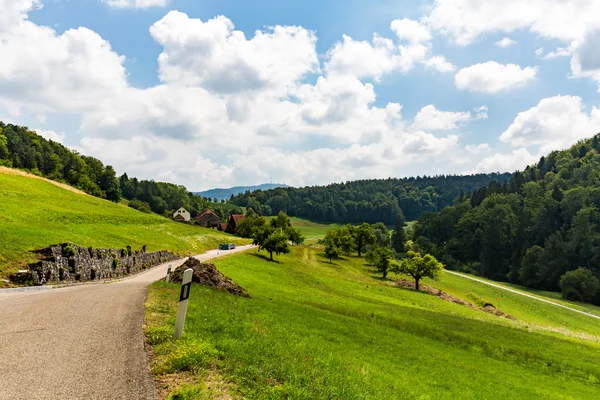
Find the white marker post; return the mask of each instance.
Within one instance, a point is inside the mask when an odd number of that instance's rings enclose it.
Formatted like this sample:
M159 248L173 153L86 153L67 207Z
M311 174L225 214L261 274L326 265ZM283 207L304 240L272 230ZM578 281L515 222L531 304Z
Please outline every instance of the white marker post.
M171 266L172 265L169 265L165 279L165 282L169 283L170 282Z
M185 270L183 276L177 315L174 336L177 339L181 338L183 331L186 316L188 300L190 292L193 270L189 268Z

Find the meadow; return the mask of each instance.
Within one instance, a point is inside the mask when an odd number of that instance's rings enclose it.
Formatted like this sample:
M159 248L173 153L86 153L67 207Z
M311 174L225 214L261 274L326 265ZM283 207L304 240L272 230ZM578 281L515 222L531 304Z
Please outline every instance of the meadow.
M212 230L174 222L169 219L153 214L146 214L132 209L123 204L117 204L88 195L67 186L29 175L17 170L0 167L0 278L6 277L10 272L20 268L35 259L32 250L57 243L70 242L83 246L111 248L122 248L129 245L136 249L146 245L149 252L164 249L186 254L190 251L197 253L216 248L220 242L232 242L243 244L250 241ZM6 285L6 281L0 281L0 285Z
M600 324L591 318L506 292L448 274L437 281L425 280L424 284L435 286L466 300L478 299L496 304L501 296L499 309L518 318L513 321L442 300L434 296L397 287L392 280L384 280L360 258L351 256L329 263L314 249L300 245L271 263L257 250L214 261L221 271L248 290L252 298L241 298L203 286L193 285L183 339L176 341L171 338L179 289L177 285L158 282L151 286L146 307L146 337L154 349L153 371L165 395L173 399L245 398L254 399L597 399L600 392Z

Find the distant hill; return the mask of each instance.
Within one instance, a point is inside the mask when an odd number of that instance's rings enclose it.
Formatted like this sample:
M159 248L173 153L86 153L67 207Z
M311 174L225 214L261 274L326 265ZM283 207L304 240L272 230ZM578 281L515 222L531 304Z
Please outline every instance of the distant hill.
M275 183L276 184L272 184L263 184L252 186L238 186L230 188L223 188L211 189L206 191L200 192L196 192L195 194L208 198L208 197L219 200L224 199L229 200L232 194L235 196L239 194L242 194L248 191L252 192L256 190L267 190L284 187L285 188L289 187L288 185Z

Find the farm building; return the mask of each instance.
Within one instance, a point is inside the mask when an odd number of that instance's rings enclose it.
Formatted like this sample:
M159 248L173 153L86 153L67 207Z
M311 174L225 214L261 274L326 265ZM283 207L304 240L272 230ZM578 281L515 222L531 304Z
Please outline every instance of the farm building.
M226 223L227 224L222 224L217 228L220 230L231 234L235 233L237 226L241 220L246 216L242 214L232 214L228 219Z
M223 222L220 217L210 210L208 209L203 212L203 213L196 217L196 219L200 224L201 226L209 228L218 228Z
M174 212L173 215L173 219L176 221L184 222L188 222L192 219L190 214L185 208L181 207L181 208Z

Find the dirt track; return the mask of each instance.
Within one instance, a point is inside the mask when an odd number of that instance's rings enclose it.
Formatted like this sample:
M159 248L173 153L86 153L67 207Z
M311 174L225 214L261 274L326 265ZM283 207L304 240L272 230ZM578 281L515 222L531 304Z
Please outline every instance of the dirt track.
M50 290L0 293L0 399L153 399L157 396L147 362L142 330L144 311L143 307L148 285L164 276L169 264L174 268L185 261L181 260L161 265L138 276L114 283L85 285ZM216 250L196 257L202 262L218 256ZM243 246L231 251L221 251L220 256L246 250L251 246Z

